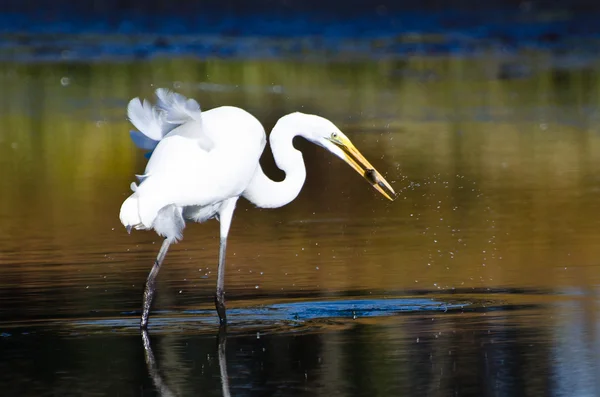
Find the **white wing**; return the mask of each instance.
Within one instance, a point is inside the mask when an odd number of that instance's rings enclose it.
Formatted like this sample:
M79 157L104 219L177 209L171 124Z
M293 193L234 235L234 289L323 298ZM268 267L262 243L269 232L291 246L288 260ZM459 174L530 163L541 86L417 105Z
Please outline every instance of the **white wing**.
M154 141L159 141L168 131L174 127L166 122L165 114L159 109L146 100L142 101L138 98L134 98L129 103L127 109L128 118L135 127L144 135L148 138Z
M180 129L178 134L185 134L187 138L200 140L205 148L212 145L209 138L203 134L202 125L202 116L200 105L193 99L189 99L182 95L160 87L155 93L157 97L157 103L155 107L148 101L135 98L129 102L127 110L129 120L140 131L131 131L130 135L136 146L146 150L152 150L157 146L158 142L171 132L189 123L194 124L193 128Z
M162 128L165 118L162 116L172 108L179 109L172 114L180 115L187 112L189 117L185 123L177 125L157 141L153 152L138 185L132 184L133 193L122 205L120 215L121 222L125 225L145 229L152 228L157 217L162 209L171 206L184 207L195 206L195 216L202 218L203 211L197 212L204 206L214 206L230 198L240 196L250 183L259 163L259 159L265 145L266 139L264 128L256 118L244 110L233 107L220 107L204 112L199 120L199 112L186 100L183 107L178 107L183 103L180 96L167 94L159 90L159 103L155 109L143 110L146 120L152 120ZM143 105L138 101L140 107L144 109Z
M158 100L157 107L165 112L167 122L173 124L180 125L190 121L201 121L201 112L200 105L193 99L189 99L182 95L171 91L165 88L160 88L155 91Z

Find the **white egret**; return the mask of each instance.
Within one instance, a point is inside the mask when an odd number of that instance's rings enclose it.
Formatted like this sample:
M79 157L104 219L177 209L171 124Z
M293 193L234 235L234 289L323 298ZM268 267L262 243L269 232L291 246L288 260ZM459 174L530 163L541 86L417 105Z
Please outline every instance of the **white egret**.
M181 240L186 221L203 222L214 217L220 221L220 246L215 304L221 324L226 324L224 289L225 261L227 238L237 200L242 196L258 207L273 208L284 206L296 198L305 182L306 172L302 154L292 144L293 137L300 136L326 149L347 163L388 199L394 200L395 192L388 182L384 179L335 125L323 117L295 112L280 118L270 134L270 143L276 165L285 173L285 180L278 182L268 179L258 162L266 143L265 130L259 121L249 113L237 107L223 106L202 112L196 101L165 89L157 89L157 106L135 98L131 100L127 109L129 121L140 131L131 131L132 138L138 147L153 150L143 175L138 177L140 184L131 183L132 194L122 203L119 219L129 232L131 228L148 230L153 228L164 240L145 284L141 328L146 329L155 286L155 279L171 243Z

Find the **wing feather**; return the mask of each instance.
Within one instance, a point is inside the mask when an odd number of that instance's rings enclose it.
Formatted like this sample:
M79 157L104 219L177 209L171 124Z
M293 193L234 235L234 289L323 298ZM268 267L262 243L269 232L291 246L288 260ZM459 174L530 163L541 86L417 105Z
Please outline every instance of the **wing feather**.
M131 123L145 136L155 141L159 141L164 135L163 127L166 123L164 113L159 111L157 108L152 106L150 102L146 100L142 101L136 97L131 100L128 105L127 110L128 117Z
M157 107L165 112L166 116L166 120L168 123L180 125L190 121L201 121L201 109L199 104L195 100L169 90L165 88L158 88L156 91L156 95L158 99Z
M200 106L197 101L164 88L160 88L156 90L157 103L154 107L148 100L135 98L130 101L127 108L128 117L131 122L139 131L130 131L130 135L135 145L142 149L152 151L163 138L173 131L173 135L180 135L197 140L199 145L206 150L210 150L215 144L203 133L202 124L202 114Z

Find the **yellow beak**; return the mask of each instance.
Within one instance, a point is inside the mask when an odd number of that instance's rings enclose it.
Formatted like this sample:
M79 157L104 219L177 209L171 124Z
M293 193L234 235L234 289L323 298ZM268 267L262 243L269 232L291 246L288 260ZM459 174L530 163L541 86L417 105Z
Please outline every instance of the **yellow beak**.
M357 172L363 176L376 190L388 199L392 201L396 199L396 194L392 187L385 179L369 162L352 143L349 139L344 136L337 139L330 139L331 142L337 146L344 152L345 156L343 159Z

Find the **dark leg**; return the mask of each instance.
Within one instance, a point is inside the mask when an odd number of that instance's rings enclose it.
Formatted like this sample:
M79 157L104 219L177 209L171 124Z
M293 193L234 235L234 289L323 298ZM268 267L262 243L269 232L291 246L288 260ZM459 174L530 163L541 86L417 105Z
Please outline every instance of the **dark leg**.
M141 319L140 328L144 330L147 329L148 318L155 290L155 281L159 271L162 263L165 257L171 242L169 239L165 239L163 242L157 257L151 270L149 274L146 282L143 300L143 310Z
M225 271L225 259L227 240L226 238L221 238L220 243L219 260L218 273L217 288L215 298L215 304L221 325L225 325L227 322L226 315L224 283Z
M220 231L220 240L219 263L218 271L217 288L215 298L215 304L219 319L222 326L227 323L224 290L225 264L226 249L227 243L227 238L231 223L236 203L238 198L236 197L227 200L223 205L219 211Z

